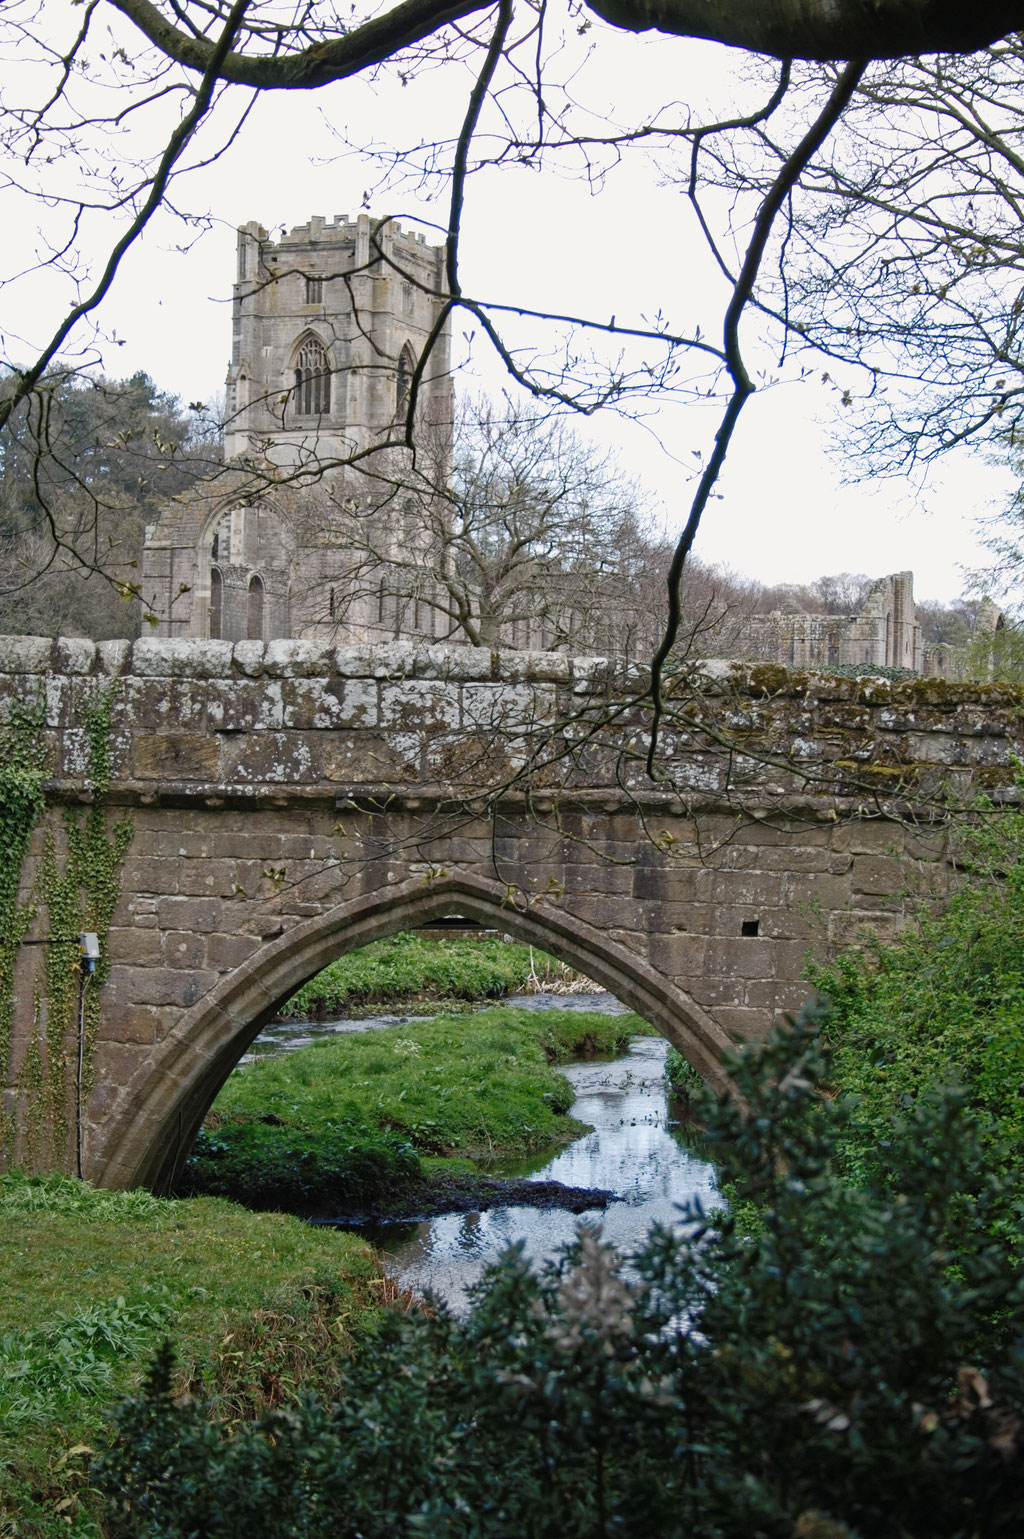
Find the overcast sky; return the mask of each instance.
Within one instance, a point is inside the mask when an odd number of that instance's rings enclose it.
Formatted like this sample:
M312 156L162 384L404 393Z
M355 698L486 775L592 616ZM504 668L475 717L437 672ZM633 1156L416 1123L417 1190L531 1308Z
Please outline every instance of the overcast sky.
M357 146L432 138L461 111L467 79L440 73L403 89L391 81L342 83L310 96L281 92L257 102L236 141L215 164L184 179L174 195L181 206L211 215L210 227L184 251L181 226L163 218L128 257L104 311L106 371L121 376L142 369L185 401L205 400L222 387L230 346L230 306L236 225L257 218L272 232L306 221L311 214L355 216L379 173L363 156L342 153L338 130ZM918 598L953 598L962 588L962 569L985 563L974 525L1006 495L1008 477L976 456L949 463L923 487L901 482L843 485L855 470L827 445L843 408L815 374L808 380L768 388L748 406L715 501L706 512L697 554L768 582L809 580L823 573L850 570L875 575L910 568ZM700 319L710 334L721 300L679 194L639 152L594 192L577 179L508 167L479 176L469 187L462 263L464 291L483 298L631 323L660 310L679 331ZM624 116L653 99L691 98L710 84L728 98L740 56L712 45L613 34L602 40L598 23L592 33L605 43L589 73L589 99ZM616 414L589 422L586 430L618 451L626 468L648 485L671 530L685 518L696 451L707 452L718 417L709 408L644 406L638 423ZM24 359L51 329L60 297L52 282L25 278L0 289L0 324L9 358ZM29 269L48 216L7 190L0 196L6 240L6 278ZM456 321L455 354L463 360L463 388L500 390L503 379L478 338ZM447 210L407 187L371 199L371 211L444 222Z

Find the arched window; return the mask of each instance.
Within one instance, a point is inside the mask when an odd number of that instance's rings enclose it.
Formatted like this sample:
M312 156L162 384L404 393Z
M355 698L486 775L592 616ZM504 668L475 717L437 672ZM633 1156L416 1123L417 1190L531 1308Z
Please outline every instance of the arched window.
M407 408L411 381L415 366L411 350L407 344L402 350L399 356L397 368L397 405L396 414L400 417L404 415Z
M209 613L209 635L211 639L220 639L222 635L223 615L223 584L221 572L214 566L211 570L210 600Z
M303 344L299 352L295 370L294 404L297 414L305 416L317 416L329 414L330 409L330 391L331 381L329 360L325 349L321 343L311 336Z
M262 579L258 576L253 576L249 584L247 598L247 620L246 633L247 639L263 640L264 596L264 585Z

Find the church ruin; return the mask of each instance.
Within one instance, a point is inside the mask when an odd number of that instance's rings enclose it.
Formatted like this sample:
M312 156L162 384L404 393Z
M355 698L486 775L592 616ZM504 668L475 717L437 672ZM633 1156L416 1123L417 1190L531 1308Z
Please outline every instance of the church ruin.
M255 220L238 229L223 470L168 504L144 538L141 591L158 635L232 640L298 638L339 643L466 639L438 601L451 552L445 524L453 445L453 404L444 248L391 220L373 221L365 212L354 220L315 218L275 239ZM874 581L856 615L776 610L710 626L700 643L705 653L799 668L891 669L958 678L967 670L964 648L924 643L909 571ZM500 645L649 656L660 632L660 617L649 601L639 619L612 578L592 585L587 601L569 597L557 627L539 616L498 627ZM1003 622L998 608L986 599L977 628L994 632ZM416 457L406 443L411 411Z

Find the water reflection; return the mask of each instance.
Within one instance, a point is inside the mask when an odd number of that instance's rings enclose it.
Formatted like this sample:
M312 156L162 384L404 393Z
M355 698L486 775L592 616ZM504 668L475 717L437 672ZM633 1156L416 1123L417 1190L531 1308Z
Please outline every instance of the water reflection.
M579 1095L571 1113L595 1128L547 1161L497 1167L497 1173L556 1180L576 1186L601 1187L615 1191L622 1199L585 1217L601 1222L604 1236L626 1251L636 1247L653 1223L677 1224L680 1203L696 1195L709 1205L716 1197L714 1167L686 1148L669 1125L669 1109L662 1077L667 1044L662 1039L646 1038L635 1041L626 1056L611 1063L580 1063L563 1069ZM526 1256L537 1264L574 1238L579 1217L568 1212L511 1206L474 1214L445 1215L421 1223L380 1227L369 1235L389 1260L391 1270L405 1283L420 1291L431 1289L456 1309L465 1308L468 1292L484 1271L511 1243L522 1240Z
M623 1250L635 1249L654 1222L670 1226L678 1221L680 1204L695 1195L708 1205L716 1198L714 1167L683 1143L672 1126L663 1075L667 1044L660 1038L635 1039L627 1055L614 1061L590 1061L560 1067L578 1094L571 1114L594 1129L555 1154L488 1167L495 1174L559 1181L572 1186L613 1190L620 1200L582 1217L601 1223L604 1235ZM574 1238L581 1217L561 1210L511 1206L478 1213L446 1215L418 1223L361 1228L359 1232L378 1246L401 1281L419 1291L432 1290L457 1310L465 1308L469 1290L508 1245L522 1240L527 1258L538 1264ZM416 1017L416 1010L318 1022L278 1022L264 1029L247 1058L286 1052L329 1037L405 1024ZM618 1013L625 1009L611 994L540 994L519 995L470 1008L490 1008L504 1004L530 1009L566 1009Z

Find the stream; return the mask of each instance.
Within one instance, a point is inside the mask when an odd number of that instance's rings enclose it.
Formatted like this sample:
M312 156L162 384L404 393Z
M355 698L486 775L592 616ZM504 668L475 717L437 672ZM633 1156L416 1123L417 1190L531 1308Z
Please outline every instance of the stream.
M679 1205L694 1196L710 1205L716 1194L714 1166L687 1148L676 1127L662 1074L668 1045L661 1037L635 1038L627 1054L614 1060L590 1060L558 1066L577 1092L571 1114L594 1129L555 1153L488 1166L488 1174L558 1181L570 1186L610 1189L620 1199L581 1218L562 1209L507 1206L480 1212L443 1215L419 1222L364 1226L359 1231L379 1249L397 1280L419 1292L432 1291L457 1311L465 1309L469 1290L509 1245L521 1241L527 1258L538 1264L574 1238L580 1221L600 1223L604 1236L625 1252L638 1246L653 1223L671 1225L679 1220ZM383 1028L408 1021L409 1015L381 1015L362 1020L276 1023L254 1045L256 1051L284 1051L330 1035ZM534 994L509 997L505 1002L521 1008L591 1010L617 1014L623 1008L608 994Z

